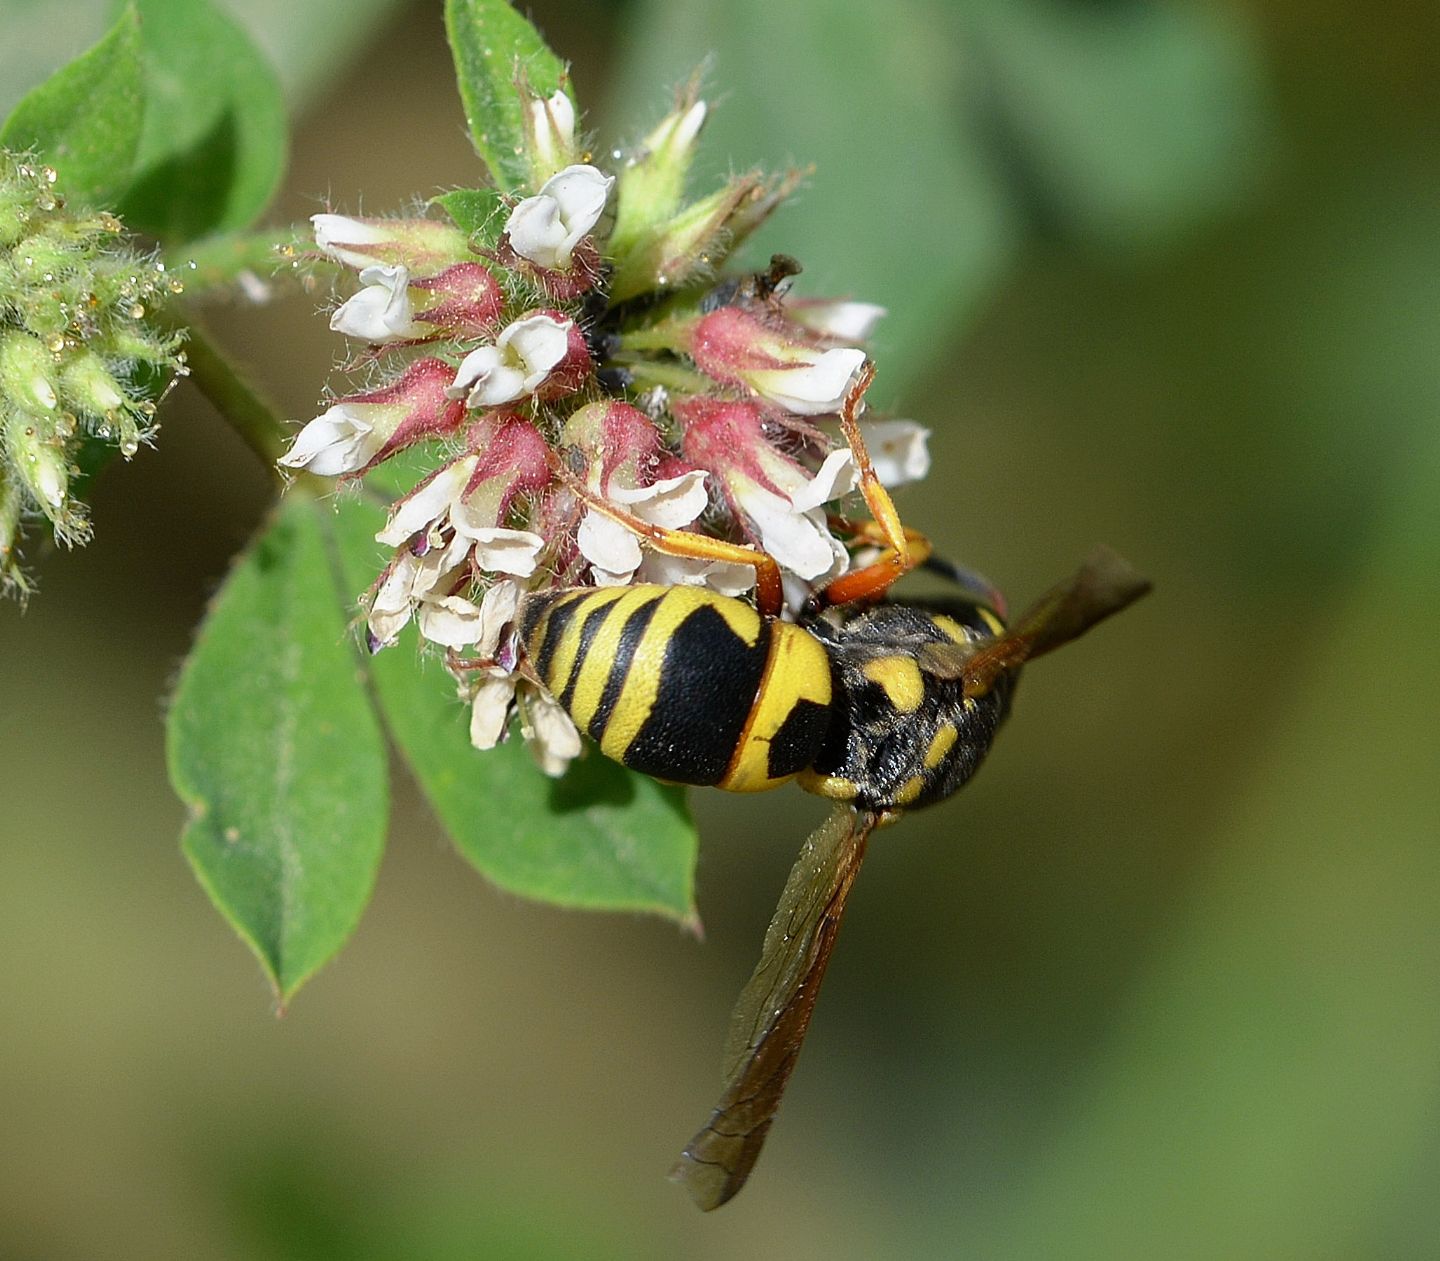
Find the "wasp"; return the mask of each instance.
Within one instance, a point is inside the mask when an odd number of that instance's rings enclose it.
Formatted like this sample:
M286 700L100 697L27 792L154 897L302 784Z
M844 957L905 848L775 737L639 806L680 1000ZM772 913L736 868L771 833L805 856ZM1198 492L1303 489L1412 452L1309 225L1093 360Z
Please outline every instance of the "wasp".
M868 365L843 406L841 420L871 518L854 529L879 547L877 558L816 591L794 621L782 620L781 576L775 560L757 549L651 525L596 497L561 463L556 469L575 494L666 552L753 564L757 576L755 604L694 587L561 588L527 595L517 617L525 670L552 693L607 757L661 780L751 793L792 782L837 804L828 818L804 843L765 937L760 960L732 1014L721 1097L671 1172L703 1210L715 1209L740 1191L757 1159L799 1054L854 880L874 829L953 794L977 771L1009 709L1023 664L1075 638L1148 591L1150 585L1115 554L1103 548L1007 627L1004 600L980 578L933 561L927 539L905 528L872 467L857 422L860 400L874 374ZM952 598L924 602L891 600L889 587L921 563L947 571L960 589Z

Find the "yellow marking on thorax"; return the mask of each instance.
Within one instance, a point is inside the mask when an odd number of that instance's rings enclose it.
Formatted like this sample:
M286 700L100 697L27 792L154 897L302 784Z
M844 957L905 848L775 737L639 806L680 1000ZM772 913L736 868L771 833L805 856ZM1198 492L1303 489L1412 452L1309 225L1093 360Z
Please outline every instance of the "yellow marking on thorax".
M932 770L941 763L954 745L958 736L957 728L952 723L945 723L936 732L924 757L924 767Z
M575 596L557 602L546 615L546 627L542 628L536 643L543 644L549 618L561 607L573 603L578 605L545 667L546 684L557 698L565 691L576 662L584 624L595 612L625 595L626 588L618 587L613 589L578 592Z
M863 664L862 671L867 678L882 687L892 706L900 713L911 713L918 709L924 697L924 685L918 665L912 657L891 656L877 658Z
M718 786L729 791L750 792L771 789L790 777L772 778L769 773L769 745L799 701L806 700L827 706L831 703L831 676L828 656L819 641L807 631L790 623L774 622L770 652L753 707L740 737L730 765Z
M931 614L931 620L938 629L954 642L962 644L972 642L972 636L966 632L966 628L955 619L945 614ZM1003 622L990 610L978 604L975 611L993 635L998 636L1004 634L1006 628Z
M818 774L811 769L801 772L797 781L804 790L829 799L843 801L853 800L858 792L858 786L855 782L840 776Z
M909 778L896 793L894 800L897 805L908 805L917 799L925 785L924 776L916 775Z
M614 602L610 612L591 640L584 660L579 663L579 674L570 707L571 716L582 731L586 730L598 707L607 683L625 625L641 608L662 598L662 589L645 585L621 589L622 595Z
M949 638L956 643L963 644L970 642L963 626L953 618L944 614L932 614L931 619L934 625Z
M977 606L977 611L979 615L993 634L999 637L1005 633L1006 627L999 617L983 606Z
M681 587L664 588L653 585L632 590L646 592L652 597L658 592L664 593L632 657L630 667L600 739L601 750L607 757L623 762L625 754L649 717L659 691L666 647L682 623L702 608L711 608L721 615L730 629L748 646L753 647L758 639L761 623L758 613L742 601L713 595L697 588ZM693 697L693 704L704 705L706 697Z

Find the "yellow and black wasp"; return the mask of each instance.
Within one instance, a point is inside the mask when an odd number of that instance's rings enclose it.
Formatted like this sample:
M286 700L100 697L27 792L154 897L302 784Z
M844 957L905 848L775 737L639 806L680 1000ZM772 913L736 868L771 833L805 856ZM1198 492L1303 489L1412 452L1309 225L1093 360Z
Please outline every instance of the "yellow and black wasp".
M904 529L869 460L857 423L858 403L874 372L868 368L842 409L842 427L853 452L872 521L858 528L882 548L877 559L817 591L795 622L781 620L781 577L774 559L754 549L650 525L591 495L567 469L556 469L590 506L623 522L662 551L753 564L757 574L756 604L693 587L560 588L527 595L518 614L525 669L553 694L607 757L662 780L749 792L770 789L790 780L838 804L826 822L806 840L767 932L759 963L737 1003L726 1050L724 1091L706 1123L688 1143L673 1172L701 1208L714 1209L740 1191L758 1155L801 1047L854 878L874 828L955 793L977 769L1008 712L1022 664L1074 638L1145 593L1150 585L1104 548L1006 628L1002 599L979 580L963 578L961 594L946 600L906 603L885 598L891 583L930 556L926 539Z

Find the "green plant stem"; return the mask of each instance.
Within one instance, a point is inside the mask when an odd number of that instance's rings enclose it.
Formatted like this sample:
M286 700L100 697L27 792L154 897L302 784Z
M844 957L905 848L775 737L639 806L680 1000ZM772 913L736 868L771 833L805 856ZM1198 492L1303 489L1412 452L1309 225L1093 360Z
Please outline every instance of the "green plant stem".
M282 279L293 270L308 242L300 227L293 227L266 232L231 234L191 246L183 262L177 262L175 269L189 297L204 295L217 289L233 289L241 276L251 272L262 284L272 278Z
M696 373L678 364L659 362L627 355L623 353L612 357L611 362L628 370L636 382L662 385L669 389L691 394L704 394L709 387L708 381Z
M234 430L278 480L281 476L276 461L286 448L288 439L287 431L277 412L242 376L197 323L179 324L185 335L185 352L191 380L212 404L225 422Z

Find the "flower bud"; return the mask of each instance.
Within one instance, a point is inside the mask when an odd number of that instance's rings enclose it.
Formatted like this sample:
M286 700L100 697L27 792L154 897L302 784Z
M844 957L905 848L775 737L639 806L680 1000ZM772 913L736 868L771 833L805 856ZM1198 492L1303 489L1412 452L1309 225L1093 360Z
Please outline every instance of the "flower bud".
M113 215L70 206L56 191L56 173L0 150L0 484L1 589L24 590L15 553L19 525L29 513L44 512L60 541L74 545L89 534L83 505L74 499L73 465L85 442L113 444L127 457L135 452L155 406L145 387L182 368L178 333L156 331L148 322L149 313L170 291L162 264L142 258L115 239L123 227ZM132 381L128 374L138 362L161 370Z
M338 476L357 473L382 461L415 442L457 431L464 417L461 405L446 395L453 369L440 359L428 358L414 361L397 381L379 390L342 399L302 429L279 464L324 476Z
M708 113L708 106L697 95L697 84L692 82L675 109L643 140L621 173L617 195L616 225L611 238L612 251L621 256L660 224L674 216L680 206L685 180L695 152L697 139Z
M33 335L12 329L0 333L0 394L16 408L36 413L51 413L57 408L59 400L54 379L55 364L53 354Z
M676 287L697 272L703 273L723 257L728 247L728 224L738 208L744 205L760 182L754 175L736 178L716 193L689 206L670 219L653 224L626 249L610 244L617 260L611 287L612 300L621 301L645 292Z
M522 118L532 174L532 187L539 188L560 171L576 162L579 156L575 136L576 115L573 103L563 87L546 99L533 94L528 84L521 83Z
M702 317L691 331L690 352L698 368L721 383L747 386L764 398L798 415L815 415L837 412L865 363L865 353L852 347L823 350L786 337L739 307L725 306Z
M504 294L489 270L477 263L463 262L452 265L433 277L411 280L412 298L416 307L415 322L426 327L429 336L444 335L456 338L491 336L500 320L504 304Z
M21 488L4 468L0 466L0 593L16 592L23 597L27 588L18 560L19 527L24 498Z
M61 444L45 420L13 410L6 420L4 445L10 466L20 482L58 529L68 529L67 510L70 470Z
M427 276L437 274L453 263L468 260L465 236L457 227L437 220L410 218L359 218L327 213L311 216L317 248L336 261L360 271L376 264L404 267L412 276Z
M809 582L839 575L849 563L845 549L830 535L822 505L851 491L856 473L848 450L833 451L814 475L776 449L764 433L762 410L755 404L695 398L674 405L684 425L683 450L687 460L714 473L728 502L752 539L790 572Z
M68 356L60 374L60 385L66 400L70 405L101 416L113 413L126 406L127 398L120 383L108 369L103 359L93 351L82 349Z

